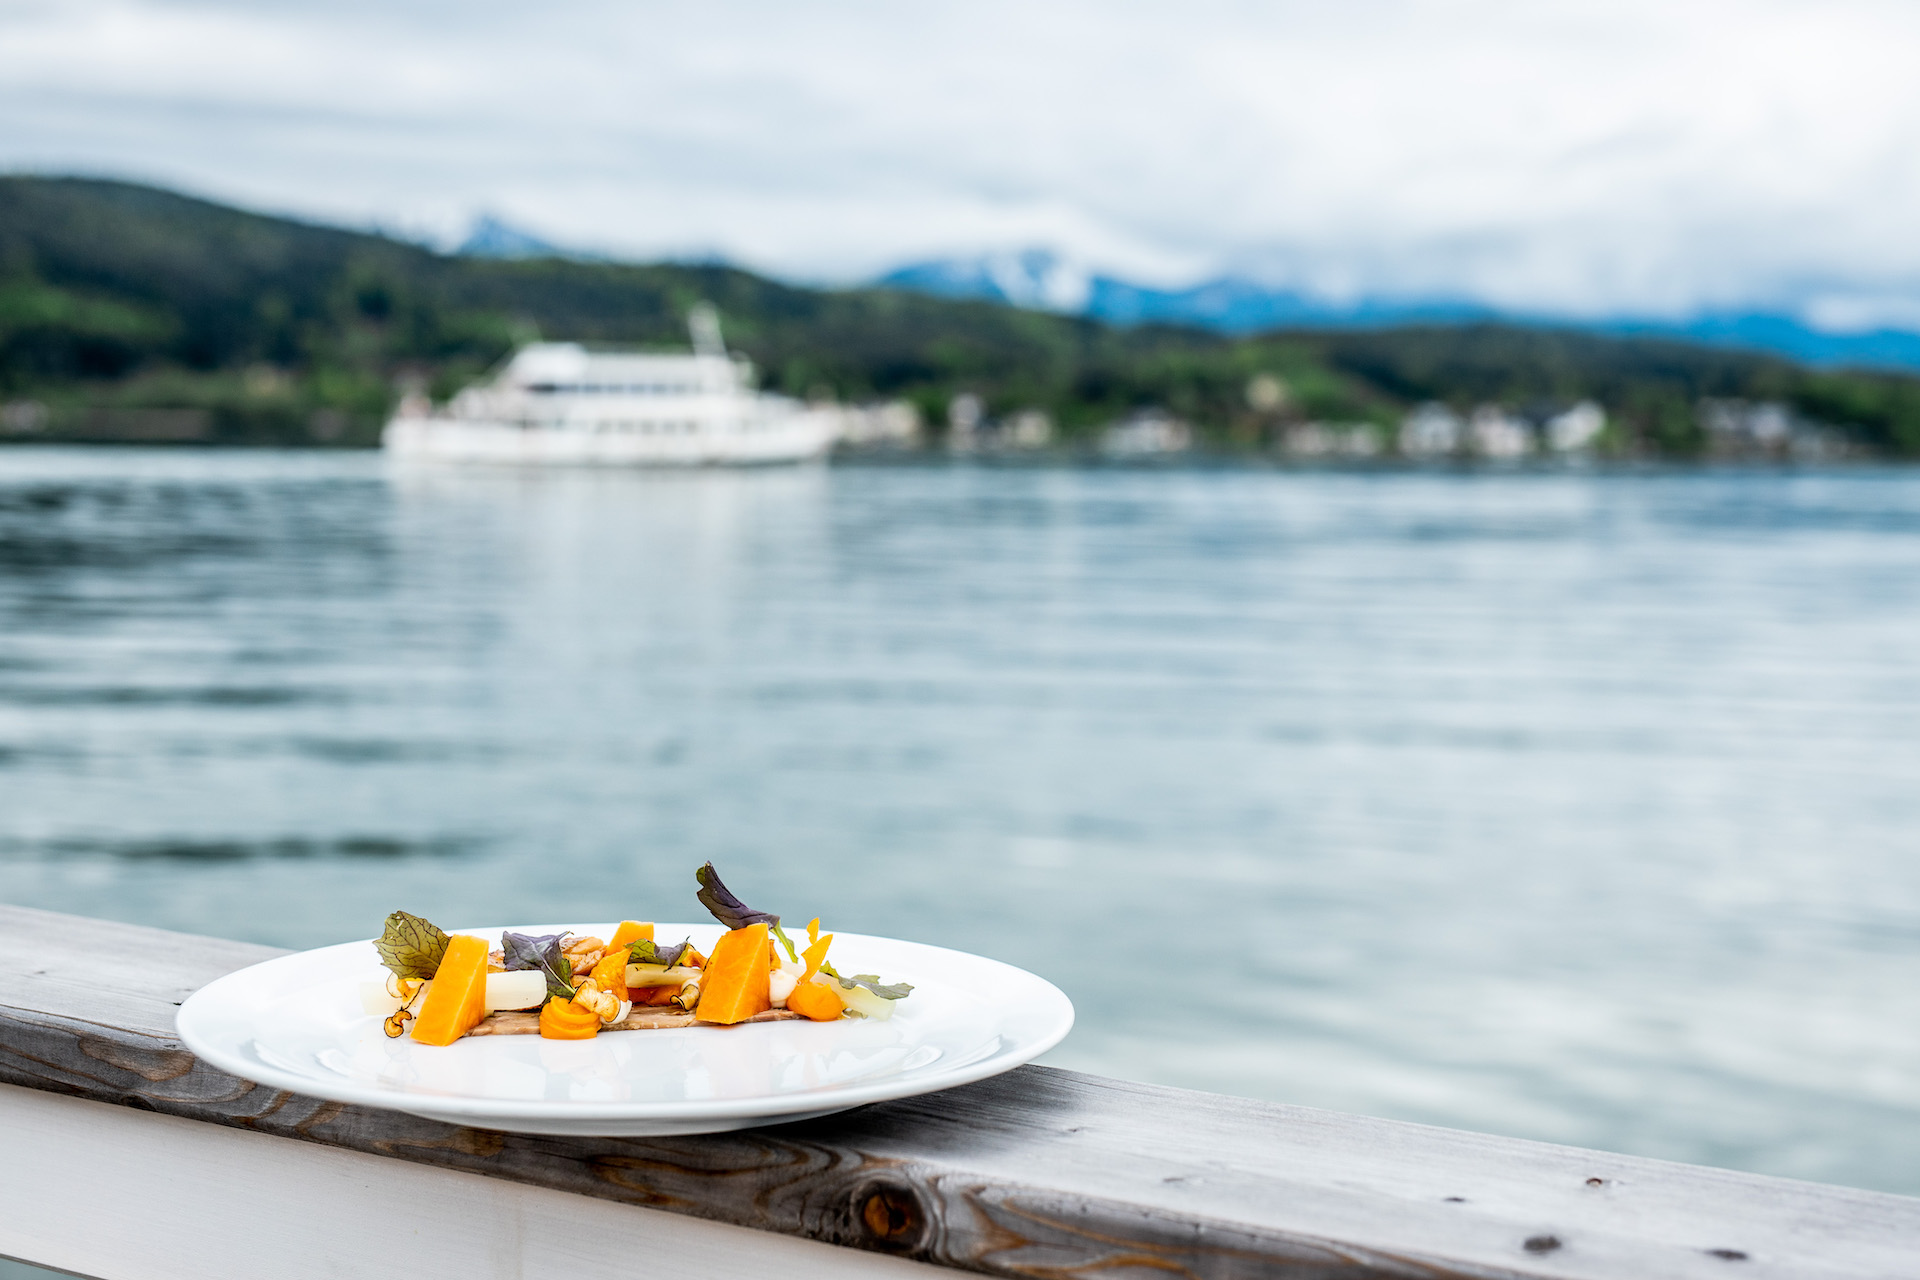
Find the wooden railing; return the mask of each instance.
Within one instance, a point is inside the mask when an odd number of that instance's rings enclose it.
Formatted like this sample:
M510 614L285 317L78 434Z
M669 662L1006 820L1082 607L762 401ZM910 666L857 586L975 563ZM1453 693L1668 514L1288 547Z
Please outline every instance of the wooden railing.
M1149 1086L1033 1066L963 1088L797 1124L697 1138L549 1139L462 1128L260 1088L202 1065L174 1038L174 1007L205 981L277 953L269 948L15 908L0 911L0 1255L109 1280L301 1280L306 1277L565 1277L569 1280L703 1280L713 1276L848 1277L926 1274L931 1267L1056 1280L1102 1277L1583 1277L1597 1280L1920 1277L1920 1200Z

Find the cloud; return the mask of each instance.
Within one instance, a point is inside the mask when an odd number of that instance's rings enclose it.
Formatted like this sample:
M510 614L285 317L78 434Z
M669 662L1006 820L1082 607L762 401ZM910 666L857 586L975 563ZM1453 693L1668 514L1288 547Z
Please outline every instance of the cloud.
M1865 0L1695 0L1691 3L1350 0L1350 4L976 0L934 7L854 3L569 4L166 3L154 0L0 4L0 164L149 176L250 204L453 236L477 208L491 209L551 240L638 256L718 254L794 277L851 280L924 255L1048 244L1094 266L1169 285L1232 269L1335 296L1457 297L1564 313L1677 313L1701 307L1823 299L1824 315L1908 314L1920 282L1920 82L1908 65L1920 41L1920 8Z

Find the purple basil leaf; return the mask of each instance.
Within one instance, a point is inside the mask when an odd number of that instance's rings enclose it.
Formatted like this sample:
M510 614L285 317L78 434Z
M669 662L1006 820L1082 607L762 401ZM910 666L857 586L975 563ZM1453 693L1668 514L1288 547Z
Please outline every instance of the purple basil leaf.
M508 971L537 970L544 973L549 994L564 999L571 999L575 992L571 964L562 953L562 944L566 934L539 936L518 934L509 931L502 934L502 949L505 967Z
M664 948L657 947L651 940L636 940L628 945L629 963L638 964L658 965L671 968L678 963L690 944L686 941Z
M777 927L780 918L774 914L756 911L748 907L729 890L719 878L712 863L708 862L696 871L696 878L701 886L697 896L715 918L730 929L738 929L758 923L766 923Z

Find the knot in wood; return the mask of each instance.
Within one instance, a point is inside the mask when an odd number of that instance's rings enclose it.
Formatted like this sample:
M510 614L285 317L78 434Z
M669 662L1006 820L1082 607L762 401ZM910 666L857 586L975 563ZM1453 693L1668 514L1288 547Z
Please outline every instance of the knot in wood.
M1554 1251L1562 1247L1562 1242L1554 1235L1538 1235L1526 1239L1523 1243L1523 1247L1528 1253L1542 1254Z
M894 1249L910 1248L919 1242L926 1222L926 1215L916 1194L907 1188L891 1185L881 1185L868 1187L861 1202L860 1217L873 1241Z

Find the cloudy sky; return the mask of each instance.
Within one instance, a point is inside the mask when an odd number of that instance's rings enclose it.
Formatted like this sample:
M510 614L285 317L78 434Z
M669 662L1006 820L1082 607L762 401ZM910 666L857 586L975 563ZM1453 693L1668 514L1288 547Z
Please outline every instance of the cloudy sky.
M819 0L501 4L488 0L209 0L0 0L0 167L141 177L249 205L452 240L483 209L558 242L636 257L718 255L792 278L845 282L923 258L1040 245L1144 282L1185 283L1230 270L1339 297L1450 297L1573 315L1671 315L1711 306L1787 304L1826 327L1920 326L1920 4L1869 0L1346 0L1336 4L1216 0L987 0L917 5Z

